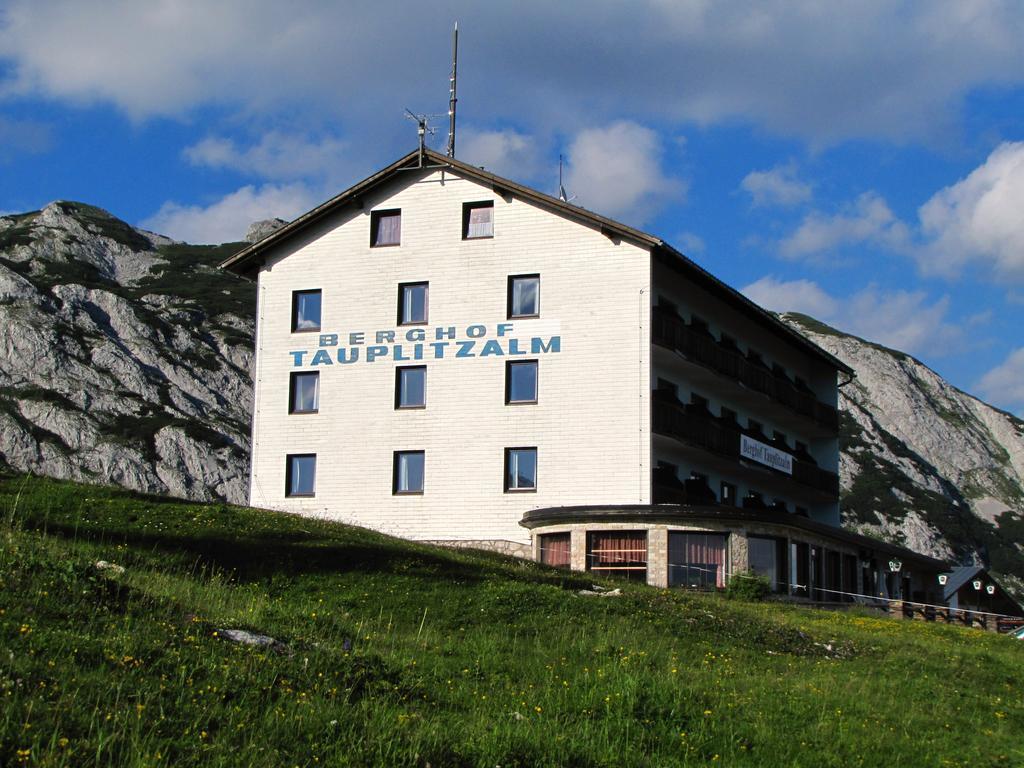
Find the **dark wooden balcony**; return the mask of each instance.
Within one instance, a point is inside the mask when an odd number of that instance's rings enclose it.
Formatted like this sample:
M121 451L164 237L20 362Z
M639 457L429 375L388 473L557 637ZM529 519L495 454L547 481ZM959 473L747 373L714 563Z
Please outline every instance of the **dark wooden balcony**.
M741 430L697 409L680 405L656 396L653 400L653 431L739 462L741 458L740 450ZM823 469L812 463L793 456L792 481L838 497L839 487L838 475ZM774 474L785 477L786 473L769 468Z
M704 329L691 327L676 315L656 308L652 314L652 343L675 351L688 359L781 403L792 411L811 419L833 431L838 431L838 414L835 408L819 401L811 391L799 388L786 376L776 374L763 365L751 362L734 347L720 342Z

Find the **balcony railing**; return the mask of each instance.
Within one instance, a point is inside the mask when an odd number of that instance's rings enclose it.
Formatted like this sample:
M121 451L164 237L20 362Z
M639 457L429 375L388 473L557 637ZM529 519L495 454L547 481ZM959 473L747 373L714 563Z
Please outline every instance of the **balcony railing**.
M723 345L708 332L692 328L675 315L655 309L653 313L652 336L654 343L678 352L688 359L711 369L751 389L774 399L796 412L807 417L832 430L838 431L838 414L836 409L818 400L813 393L797 387L785 375L777 375L763 366L750 362L739 351Z
M656 398L653 403L653 431L702 448L711 452L737 461L741 460L740 445L742 432L738 429L723 424L712 416L689 410L685 407ZM792 463L792 479L798 483L832 495L838 495L839 483L838 475L794 456ZM770 470L782 477L787 475L778 470Z

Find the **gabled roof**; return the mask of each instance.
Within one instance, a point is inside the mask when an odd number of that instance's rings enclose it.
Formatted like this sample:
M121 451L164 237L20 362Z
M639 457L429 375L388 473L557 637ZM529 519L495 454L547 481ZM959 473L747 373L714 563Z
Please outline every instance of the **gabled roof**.
M944 586L943 593L944 600L949 600L958 590L985 570L983 566L979 565L955 567L948 574L947 582Z
M402 172L420 168L445 170L491 187L500 195L518 197L540 207L598 229L608 237L622 239L650 249L673 267L731 306L828 365L853 377L852 369L734 289L718 279L660 238L471 165L426 148L421 158L420 150L414 151L292 221L261 240L248 246L221 263L220 267L249 278L257 273L267 251L284 242L310 225L348 204L360 201L363 195Z

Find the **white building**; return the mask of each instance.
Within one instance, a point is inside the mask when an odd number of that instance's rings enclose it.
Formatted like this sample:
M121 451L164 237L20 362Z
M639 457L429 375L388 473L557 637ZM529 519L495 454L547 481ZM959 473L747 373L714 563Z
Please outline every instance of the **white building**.
M897 551L910 562L914 555L838 529L837 378L853 371L657 238L430 150L411 153L229 259L222 266L258 281L251 504L345 521L414 539L493 547L557 564L637 575L655 583L721 584L730 572L754 566L787 592L847 594L881 584L887 595L912 589L910 582L878 565ZM945 565L922 557L919 567L937 571Z

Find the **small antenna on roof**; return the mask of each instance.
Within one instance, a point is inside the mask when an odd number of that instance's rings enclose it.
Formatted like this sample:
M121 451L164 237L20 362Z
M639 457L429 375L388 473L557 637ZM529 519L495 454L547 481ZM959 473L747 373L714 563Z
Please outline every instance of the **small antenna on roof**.
M559 158L559 179L558 196L561 201L566 203L570 202L576 198L576 196L569 197L563 185L563 157L560 153Z
M427 134L434 135L437 130L428 126L428 119L432 116L425 114L415 114L406 107L406 117L417 122L417 132L419 144L419 163L422 168L425 155L425 138Z
M456 103L457 105L457 66L458 44L458 24L456 20L454 27L452 42L452 66L450 78L450 96L448 116L449 116L449 129L447 151L447 156L451 158L455 158Z

